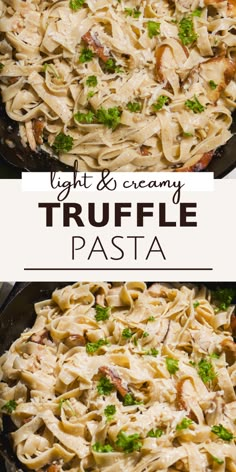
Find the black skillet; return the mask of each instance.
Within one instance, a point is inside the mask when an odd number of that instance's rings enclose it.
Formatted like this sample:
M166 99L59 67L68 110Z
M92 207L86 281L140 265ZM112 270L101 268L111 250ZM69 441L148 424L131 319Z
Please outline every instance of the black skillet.
M20 140L18 130L18 123L11 120L6 114L4 106L0 100L0 155L9 165L9 174L13 167L18 169L36 172L59 171L71 171L71 167L66 165L42 150L36 153L28 147L24 148ZM236 136L235 134L228 143L217 150L213 159L207 168L207 171L214 172L215 178L222 178L236 166L236 154L235 150L236 144ZM236 133L236 113L234 113L234 118L231 132ZM4 141L9 140L14 142L15 146L14 148L10 148Z
M52 291L69 284L69 282L35 282L31 283L16 283L0 312L0 355L9 348L13 341L28 327L32 326L35 318L34 307L34 303L46 299L50 299ZM9 439L9 434L12 430L13 426L8 416L4 416L4 425L3 432L0 436L0 472L13 472L26 471L26 469L20 465L12 450ZM219 286L219 283L200 282L193 285L205 285L212 290ZM233 287L236 291L236 283L229 283L220 283L220 287Z

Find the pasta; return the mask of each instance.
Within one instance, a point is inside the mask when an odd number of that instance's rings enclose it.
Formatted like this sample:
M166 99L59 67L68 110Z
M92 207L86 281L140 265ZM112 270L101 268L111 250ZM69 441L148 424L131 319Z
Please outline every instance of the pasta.
M123 283L78 283L54 291L51 299L35 303L36 319L33 327L25 331L0 358L0 412L10 415L16 427L12 437L17 456L23 465L33 471L62 472L114 472L179 472L235 471L236 455L236 400L235 396L236 374L236 349L232 336L235 320L228 290L223 302L223 290L211 294L205 287L177 286L154 283L149 288L142 282Z
M8 116L18 122L22 141L34 150L42 148L72 167L76 161L79 171L98 171L106 168L112 171L132 171L201 170L209 163L216 148L226 143L231 136L230 128L236 95L235 70L236 26L235 1L205 0L160 0L145 0L138 2L131 0L59 0L0 0L0 80L2 97Z

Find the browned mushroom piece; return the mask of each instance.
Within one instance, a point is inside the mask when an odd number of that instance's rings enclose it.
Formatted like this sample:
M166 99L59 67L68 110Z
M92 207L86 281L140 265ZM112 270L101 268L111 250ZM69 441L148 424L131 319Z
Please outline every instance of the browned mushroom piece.
M87 33L82 36L82 40L89 46L91 47L93 51L102 61L106 63L111 57L109 53L110 52L106 52L106 48L103 46L95 35L93 37L90 31L87 32Z
M156 60L155 73L157 80L162 81L167 80L168 82L168 78L170 74L176 74L175 69L176 71L176 68L181 66L181 63L177 63L173 52L171 47L168 45L163 44L165 45L161 45L156 48L155 57ZM180 42L183 52L183 53L187 60L187 58L189 54L187 48L183 45Z
M33 418L33 416L29 416L31 417L25 418L22 420L23 424L26 424L30 422Z
M86 342L85 337L79 334L74 334L69 336L65 339L65 343L67 347L72 348L78 346L85 346Z
M234 17L236 14L236 0L228 0L227 5L227 12L229 15L230 16ZM224 0L204 0L204 4L207 6L212 6L216 7L216 8L221 6L224 2Z
M215 151L213 150L202 155L202 156L195 164L188 166L178 167L180 168L175 169L175 172L198 172L203 170L208 166L212 159Z
M221 343L222 349L224 353L225 351L226 359L227 363L230 365L234 364L234 363L236 360L236 344L230 339L225 338Z
M17 83L17 81L21 78L19 77L10 77L9 76L8 81L11 85Z
M123 398L125 395L129 393L129 389L125 386L122 384L122 380L117 373L113 372L115 371L109 368L110 367L103 366L99 368L99 372L109 378L111 382Z
M57 464L53 464L49 466L46 470L46 472L60 472L61 470L61 466L60 466Z
M43 135L44 123L42 120L36 119L34 121L33 119L32 126L34 135L36 143L39 144L43 144Z
M200 76L204 79L206 86L207 95L210 101L216 102L219 98L221 93L232 79L233 79L236 71L236 65L233 61L228 58L221 56L215 57L204 62L200 64L199 70ZM209 86L211 81L213 84L213 89Z
M41 331L33 334L29 337L28 342L30 341L35 343L43 345L49 338L49 334L51 333L45 329Z
M192 411L191 407L192 403L196 403L196 393L192 383L190 379L185 378L178 381L176 388L176 398L177 404L179 409L184 410L188 410L189 412L188 417L194 421L198 421L197 420L195 413Z
M141 155L146 156L150 155L151 154L150 150L151 148L149 146L143 145L140 147L140 151Z

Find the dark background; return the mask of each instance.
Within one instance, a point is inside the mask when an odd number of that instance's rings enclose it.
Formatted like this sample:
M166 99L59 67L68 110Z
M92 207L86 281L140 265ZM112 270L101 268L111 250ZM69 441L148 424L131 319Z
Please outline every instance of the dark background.
M21 171L17 169L16 170L13 166L9 166L0 156L0 179L11 179L20 178L21 176Z

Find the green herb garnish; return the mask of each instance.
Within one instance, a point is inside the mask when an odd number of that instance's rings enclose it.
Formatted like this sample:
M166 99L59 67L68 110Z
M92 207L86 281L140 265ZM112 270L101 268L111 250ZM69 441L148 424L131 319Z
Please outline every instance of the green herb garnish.
M167 369L168 370L170 374L175 374L179 369L178 365L179 363L180 362L176 359L172 359L174 358L167 357L165 361L166 361L166 365Z
M69 5L72 10L76 11L80 9L81 7L82 9L82 7L85 2L85 0L70 0Z
M220 438L225 441L231 441L233 438L234 437L232 433L226 429L223 425L219 424L220 425L216 425L211 428L211 432L215 434Z
M132 337L134 333L128 328L125 328L122 332L122 337L126 338L127 339L131 338Z
M205 109L205 107L201 104L196 96L193 96L195 97L191 100L189 99L185 101L185 106L189 108L191 110L196 114L197 113L202 113Z
M215 359L219 359L220 357L220 355L216 353L212 353L210 356L210 358Z
M152 106L155 111L158 111L162 109L164 105L168 103L169 102L169 98L167 96L161 95L157 100Z
M198 8L194 10L191 14L191 16L200 17L202 13L202 8L198 7Z
M147 320L148 322L152 322L155 321L155 317L154 316L150 316Z
M94 55L93 51L88 48L84 47L81 52L81 53L79 57L79 62L82 63L90 62L93 59Z
M109 58L104 64L103 66L105 71L111 73L118 73L123 72L121 67L119 66L117 66L116 62L113 58Z
M196 308L200 305L200 302L197 300L193 302L193 307Z
M113 452L114 450L110 444L102 445L98 442L97 442L92 445L92 449L96 452L101 453L106 453Z
M137 347L138 343L138 341L136 337L134 337L133 340L134 345Z
M216 378L216 374L214 370L213 366L211 362L205 359L201 359L199 363L198 364L198 374L204 383L207 383L215 379Z
M139 451L140 450L142 446L142 442L140 440L140 435L136 433L137 434L127 435L124 431L120 431L117 436L116 445L117 447L121 448L124 452L131 453L135 451Z
M143 333L142 337L145 338L149 336L149 333L147 332L143 332Z
M93 342L88 342L86 345L86 350L88 354L92 354L96 352L99 348L105 345L107 345L109 344L107 340L105 339L101 339L96 342L92 343Z
M78 112L74 115L74 119L77 121L81 123L91 124L93 122L95 115L92 111L88 111L87 113Z
M188 17L183 17L179 24L179 31L178 35L180 39L184 45L190 45L197 39L197 35L195 32L192 18Z
M104 413L107 418L107 421L111 421L113 418L116 412L116 406L114 405L107 405L105 409L104 408Z
M111 309L109 308L111 307L104 307L100 305L97 304L95 307L96 312L95 317L96 321L104 321L108 319L109 319Z
M179 431L189 428L189 426L194 422L190 419L185 417L186 418L183 418L181 422L176 426L176 430Z
M163 435L163 431L161 429L157 428L156 430L152 429L147 433L147 437L158 438L162 436Z
M216 89L218 85L212 80L210 80L209 83L210 88L213 90L215 90Z
M156 36L160 34L160 24L159 22L149 21L147 23L148 35L151 40L154 36Z
M182 137L191 137L194 135L192 133L186 132L183 131L182 135L184 136Z
M90 91L87 95L87 97L88 99L93 97L95 94L95 92L94 91Z
M128 102L127 105L128 110L131 112L136 113L140 111L141 111L141 104L137 102Z
M133 9L131 8L125 8L126 17L127 16L131 16L136 19L138 19L141 14L141 13L138 8L139 7L137 7Z
M96 116L98 123L99 123L103 124L109 128L115 129L119 124L120 123L121 111L116 107L106 109L102 107L96 111Z
M159 351L157 349L153 348L152 347L149 351L145 351L145 355L148 355L156 357L158 355Z
M97 77L95 75L91 75L90 77L89 75L86 81L86 85L90 86L88 87L93 87L97 86L98 80L97 82Z
M100 396L101 395L110 395L110 394L114 388L113 384L110 381L107 377L103 376L104 377L101 377L99 381L97 386L97 390Z
M123 401L124 406L127 406L138 405L142 404L142 402L136 401L134 397L131 393L128 393L124 396Z
M218 289L212 292L213 297L218 303L218 311L223 310L221 311L226 311L229 307L231 304L234 297L236 293L234 289L228 288L223 289L219 288Z
M2 71L4 67L4 64L2 63L0 63L0 71Z
M6 412L10 414L16 409L17 405L17 404L15 400L11 400L6 403L6 404L2 406L2 409L8 411Z
M188 363L194 367L196 366L196 362L192 361L188 361L190 362Z
M224 463L224 460L218 458L218 457L211 455L213 461L220 465Z
M72 137L61 132L56 137L52 146L55 150L57 152L68 152L72 149L73 145L73 137Z

